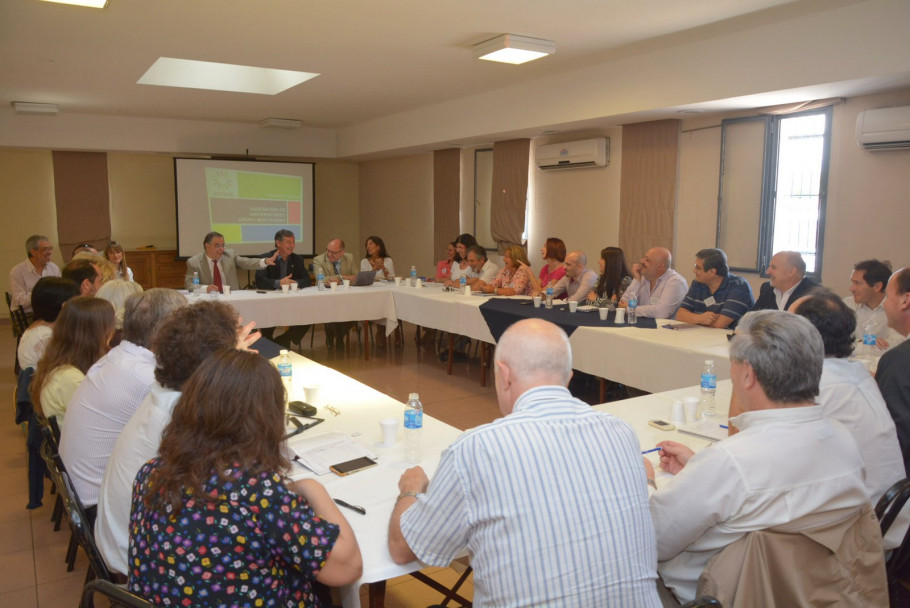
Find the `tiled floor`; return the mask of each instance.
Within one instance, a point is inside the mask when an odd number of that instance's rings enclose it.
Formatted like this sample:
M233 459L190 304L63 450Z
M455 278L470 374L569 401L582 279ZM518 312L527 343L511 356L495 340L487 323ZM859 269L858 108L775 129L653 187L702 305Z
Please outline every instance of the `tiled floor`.
M0 608L75 608L78 604L87 567L85 556L80 553L74 571L67 574L64 559L69 533L65 526L55 533L49 518L52 502L46 493L44 508L26 511L27 489L24 433L14 423L10 405L0 424ZM317 330L312 350L308 334L304 339L302 354L341 371L366 384L399 400L406 401L409 392L418 392L428 414L461 429L467 429L490 421L500 416L491 377L486 388L479 385L480 372L478 360L454 363L453 376L446 375L445 367L436 357L432 348L416 348L414 340L414 326L405 326L406 339L404 348L389 347L375 352L369 361L363 361L357 348L356 333L351 333L353 344L346 355L328 354L321 329ZM409 576L388 580L385 605L390 608L422 607L441 601L441 595ZM13 370L14 342L8 325L0 325L0 393L11 396L15 386ZM423 571L447 585L453 584L459 573L451 569L431 568ZM460 591L468 598L473 594L470 577ZM367 598L365 586L361 597Z

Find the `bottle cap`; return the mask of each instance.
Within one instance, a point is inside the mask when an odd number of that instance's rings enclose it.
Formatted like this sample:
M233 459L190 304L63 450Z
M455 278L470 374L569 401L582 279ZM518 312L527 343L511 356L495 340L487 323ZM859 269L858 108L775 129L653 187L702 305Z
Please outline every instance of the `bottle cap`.
M409 398L408 396L409 401L412 400L419 400L419 396L418 393L414 392L416 393L409 393Z
M710 359L706 359L705 362L706 365L713 365L714 361Z
M280 351L280 355L286 355L288 354L288 350L286 349L281 349Z

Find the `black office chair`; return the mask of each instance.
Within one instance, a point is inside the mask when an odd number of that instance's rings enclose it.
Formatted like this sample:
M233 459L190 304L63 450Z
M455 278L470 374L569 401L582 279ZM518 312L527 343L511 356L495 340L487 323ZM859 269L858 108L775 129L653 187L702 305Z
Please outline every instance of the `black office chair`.
M95 595L100 594L108 599L112 608L124 607L125 608L156 608L150 602L109 581L101 579L97 579L90 582L85 586L83 594L81 606L85 607L93 605Z
M906 606L910 600L910 590L901 583L910 579L910 528L908 528L900 545L892 551L886 562L886 571L888 582L888 588L891 606ZM882 536L885 536L910 497L910 479L904 479L895 483L882 495L875 508L875 513L880 523Z

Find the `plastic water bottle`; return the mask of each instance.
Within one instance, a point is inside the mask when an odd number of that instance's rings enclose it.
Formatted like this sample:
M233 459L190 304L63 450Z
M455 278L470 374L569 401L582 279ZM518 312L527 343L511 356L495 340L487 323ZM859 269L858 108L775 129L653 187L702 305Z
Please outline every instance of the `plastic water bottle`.
M703 419L713 417L715 412L716 376L714 360L705 360L705 366L701 375L701 387L700 385L701 396L698 409L697 418Z
M545 292L546 296L545 308L552 309L553 305L553 301L554 291L552 287L547 287Z
M292 389L292 379L293 367L287 349L281 349L279 357L277 367L286 392L286 400L290 397Z
M410 278L412 288L417 286L417 271L416 266L412 265L411 269L410 270Z
M200 287L200 280L198 271L194 271L193 275L192 284L192 294L198 294Z
M638 302L637 295L633 294L629 300L626 315L626 320L627 324L637 324L637 308Z
M409 398L404 415L404 427L406 451L406 459L409 464L418 464L421 459L421 441L423 422L423 408L418 393L410 393Z
M863 346L860 355L866 357L874 357L877 353L877 344L878 324L874 318L869 318L863 327Z
M466 277L463 273L459 278L459 283L462 293L463 293L466 286Z
M319 292L325 290L325 277L324 273L320 268L317 275L317 288Z

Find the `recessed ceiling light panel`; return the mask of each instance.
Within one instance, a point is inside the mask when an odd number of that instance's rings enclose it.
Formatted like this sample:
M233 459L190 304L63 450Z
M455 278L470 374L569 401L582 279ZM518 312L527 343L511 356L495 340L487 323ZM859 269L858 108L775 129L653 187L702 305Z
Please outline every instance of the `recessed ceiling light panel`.
M514 64L522 64L555 53L555 43L551 41L508 34L504 34L497 37L478 44L474 45L474 56L478 59Z
M72 5L85 7L102 9L106 7L108 0L43 0L49 2Z
M236 65L230 64L162 57L154 63L138 81L139 84L177 87L223 91L275 95L319 75L314 73Z

